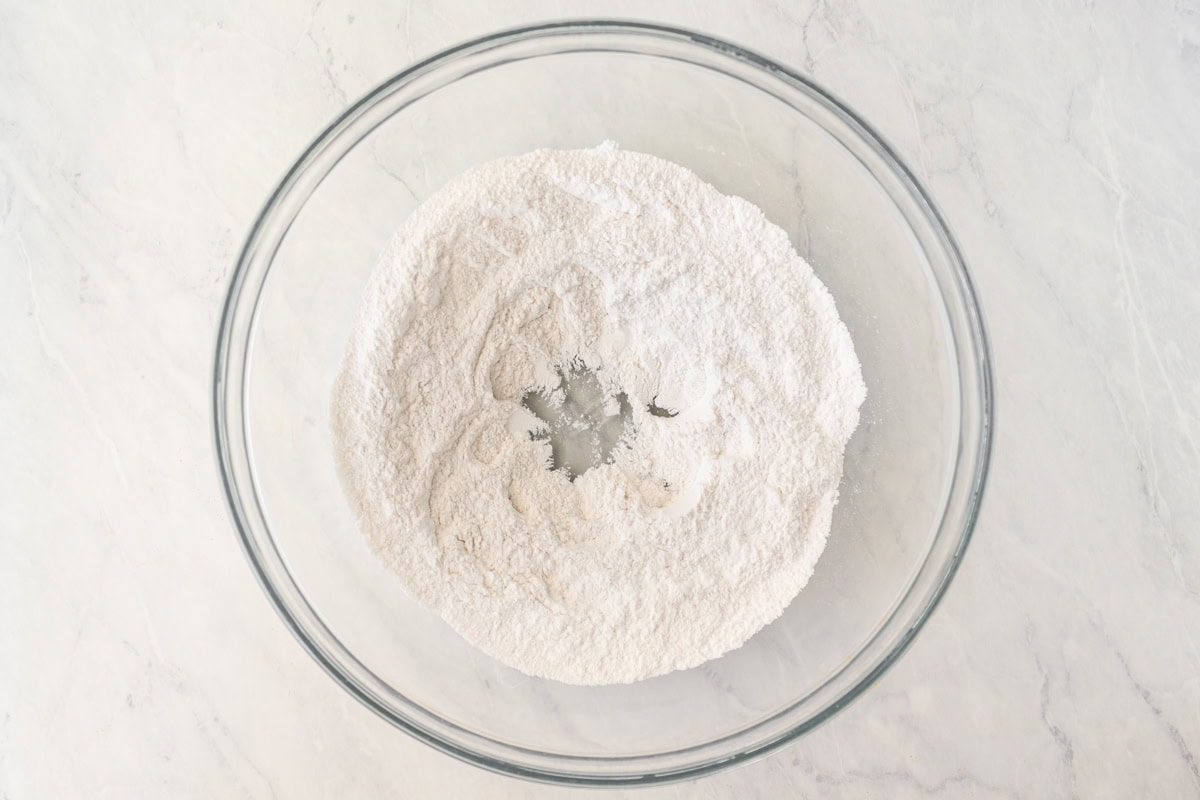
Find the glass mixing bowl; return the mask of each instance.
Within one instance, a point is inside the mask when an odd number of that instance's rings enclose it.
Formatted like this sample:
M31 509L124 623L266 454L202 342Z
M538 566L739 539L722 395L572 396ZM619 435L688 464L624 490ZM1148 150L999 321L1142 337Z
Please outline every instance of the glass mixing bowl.
M229 507L255 572L283 619L320 665L351 694L395 725L439 749L493 770L544 780L591 784L649 783L699 775L764 754L828 719L871 685L909 644L947 586L970 538L986 474L993 414L989 358L978 302L959 251L935 205L888 145L849 109L811 81L766 58L698 33L642 24L591 21L544 25L503 32L452 48L396 75L345 111L304 153L273 192L253 227L236 267L219 331L214 388L216 444ZM486 160L536 149L590 147L606 139L680 163L724 191L752 200L783 228L832 293L856 344L869 394L849 450L829 544L810 583L781 617L741 648L700 667L628 685L583 688L525 676L467 645L435 614L417 605L369 549L338 483L328 425L331 390L366 280L381 249L406 215L450 178Z

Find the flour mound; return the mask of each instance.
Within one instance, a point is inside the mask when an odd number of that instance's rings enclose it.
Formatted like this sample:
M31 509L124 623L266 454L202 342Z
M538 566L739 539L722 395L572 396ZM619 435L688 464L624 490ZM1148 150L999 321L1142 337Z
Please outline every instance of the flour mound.
M408 591L482 650L525 673L576 684L621 683L688 668L734 649L781 613L809 579L828 536L846 447L866 393L852 343L829 294L780 229L749 202L720 192L680 165L605 144L591 150L539 151L485 164L452 181L406 220L373 272L334 393L332 423L339 468L347 494L375 551L395 571Z

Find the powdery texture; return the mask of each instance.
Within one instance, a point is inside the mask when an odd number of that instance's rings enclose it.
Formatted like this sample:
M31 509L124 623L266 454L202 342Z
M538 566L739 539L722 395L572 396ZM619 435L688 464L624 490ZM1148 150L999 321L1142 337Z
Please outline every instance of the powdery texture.
M680 165L606 144L588 150L535 152L486 164L457 178L420 207L401 227L373 274L334 394L332 426L344 485L372 545L418 601L434 609L481 650L527 673L579 685L627 682L697 665L739 646L783 611L809 579L828 536L847 443L866 392L851 340L829 294L780 229L745 199L725 196ZM546 426L521 403L529 390L560 406L559 369L585 363L603 387L607 414L617 414L620 392L627 398L627 421L610 460L575 477L551 469Z

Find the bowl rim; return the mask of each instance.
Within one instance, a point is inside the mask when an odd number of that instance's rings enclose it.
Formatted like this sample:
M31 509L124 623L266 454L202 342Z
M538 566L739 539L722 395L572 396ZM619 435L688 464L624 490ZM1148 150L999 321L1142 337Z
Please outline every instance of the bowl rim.
M380 716L421 741L456 758L499 773L543 782L574 785L649 785L698 777L764 756L822 724L862 695L904 654L945 593L973 536L990 466L995 415L991 349L977 292L959 247L938 206L889 143L844 103L804 75L763 55L713 36L679 27L619 19L574 19L513 27L462 42L415 63L388 78L342 111L291 165L255 218L234 268L220 318L213 369L212 419L218 472L227 508L252 571L277 612L304 648L339 685ZM843 691L808 718L731 753L713 754L673 767L653 763L664 756L698 753L753 731L788 714L840 674L882 636L911 595L931 560L929 552L903 595L895 602L886 621L817 689L748 726L706 742L657 754L588 757L533 750L479 734L442 718L392 690L392 694L415 711L442 723L438 725L397 712L337 663L309 626L341 645L309 603L283 563L264 519L249 459L244 415L246 359L235 350L235 329L246 329L246 343L252 338L262 287L260 280L247 317L243 291L249 270L263 247L264 231L276 215L288 212L290 195L329 144L377 103L407 85L459 59L536 39L593 35L630 36L690 47L755 68L809 96L842 122L883 161L923 213L953 271L968 341L960 341L949 325L957 368L973 367L979 406L976 439L964 442L964 404L960 403L960 438L953 471L934 544L942 537L956 488L963 492L960 531L908 625L875 662ZM307 194L295 208L267 257L264 280L286 228L307 199ZM657 56L662 54L610 46L603 51ZM969 475L963 472L964 449L974 448ZM254 529L259 518L268 538L265 550ZM582 768L591 765L622 766L620 771L604 772ZM282 569L291 584L280 586L271 572ZM370 671L342 646L343 654L374 678ZM336 160L315 180L314 189L336 164ZM368 134L373 125L346 148L344 155ZM584 50L580 48L542 54L553 55ZM484 742L494 745L493 752L483 752ZM486 69L507 63L499 59Z

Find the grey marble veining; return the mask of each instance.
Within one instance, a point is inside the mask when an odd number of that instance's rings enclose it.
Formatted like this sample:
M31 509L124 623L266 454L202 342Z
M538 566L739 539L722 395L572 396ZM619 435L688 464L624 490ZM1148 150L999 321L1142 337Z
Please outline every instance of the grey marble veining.
M237 247L267 191L304 145L345 103L417 57L497 27L562 16L647 16L643 3L529 1L516 11L476 0L420 2L215 3L182 7L133 0L116 6L6 2L0 5L0 404L5 433L0 470L0 793L5 797L567 797L577 793L494 776L436 753L385 724L335 686L289 636L250 575L221 504L209 439L210 360L217 314ZM625 795L689 798L868 797L1200 797L1200 782L1200 279L1200 7L1194 3L994 3L670 2L656 3L650 18L712 31L802 68L850 103L892 141L940 202L973 268L993 336L998 379L998 437L989 491L975 541L951 590L909 653L861 700L822 728L760 762L704 780Z

